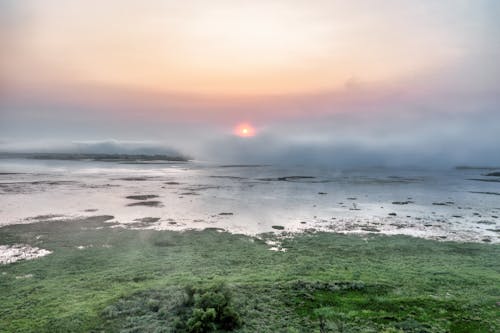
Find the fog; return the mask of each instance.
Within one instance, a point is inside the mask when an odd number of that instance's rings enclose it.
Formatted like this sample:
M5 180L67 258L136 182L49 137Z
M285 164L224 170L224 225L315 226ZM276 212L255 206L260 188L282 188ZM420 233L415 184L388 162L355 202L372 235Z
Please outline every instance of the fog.
M344 114L320 118L308 123L297 121L278 124L262 130L261 135L253 138L244 138L224 137L206 144L206 157L235 162L314 164L322 164L351 167L374 166L393 166L450 167L456 165L500 165L500 146L498 142L500 134L500 112L490 112L458 113L449 112L440 114L426 115L419 113L373 114L369 117L356 114Z
M426 113L421 111L405 112L341 113L271 122L257 127L256 137L244 138L233 135L230 130L219 127L187 123L175 126L164 126L162 130L149 125L150 133L147 140L126 140L115 138L89 141L69 140L2 140L0 147L1 151L44 152L110 153L186 155L196 160L218 163L310 164L329 165L336 167L405 166L432 167L450 167L458 165L500 166L500 112L492 111ZM143 125L137 125L140 131Z

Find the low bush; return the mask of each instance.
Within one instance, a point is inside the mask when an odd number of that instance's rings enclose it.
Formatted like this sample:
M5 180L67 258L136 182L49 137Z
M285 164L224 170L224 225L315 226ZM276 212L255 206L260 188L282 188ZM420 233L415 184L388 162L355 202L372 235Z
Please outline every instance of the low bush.
M186 288L187 299L184 305L189 309L185 327L177 327L191 333L198 333L211 332L217 330L231 331L242 326L242 321L239 315L231 305L231 294L228 288L222 284L219 285L205 289L198 289L191 287Z
M242 321L232 304L232 296L229 288L222 284L196 288L191 286L185 287L184 291L173 288L162 290L152 290L140 292L105 308L102 313L103 317L118 326L111 331L130 332L151 332L204 333L218 331L230 332L242 326Z

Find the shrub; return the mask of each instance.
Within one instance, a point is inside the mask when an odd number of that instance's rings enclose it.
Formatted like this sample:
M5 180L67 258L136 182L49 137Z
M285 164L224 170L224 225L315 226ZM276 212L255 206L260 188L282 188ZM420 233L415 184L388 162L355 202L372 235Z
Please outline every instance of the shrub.
M191 333L201 333L214 331L216 328L215 322L216 320L216 313L215 309L211 308L207 308L206 310L198 308L195 308L192 313L191 317L187 320L187 331Z
M183 307L192 309L186 320L184 330L190 333L200 333L211 332L219 329L222 330L231 331L242 326L242 321L239 315L231 305L231 294L228 288L221 284L208 289L197 289L190 286L184 288L187 296Z

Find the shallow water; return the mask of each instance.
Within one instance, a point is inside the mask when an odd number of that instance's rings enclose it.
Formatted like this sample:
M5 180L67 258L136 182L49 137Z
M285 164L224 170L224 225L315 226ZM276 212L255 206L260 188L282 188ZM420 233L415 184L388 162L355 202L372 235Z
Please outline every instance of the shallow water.
M438 170L373 168L369 169L347 170L293 166L245 166L217 165L199 162L179 163L128 164L116 162L70 161L14 159L0 159L0 225L35 222L42 220L97 215L113 215L113 221L130 228L147 228L181 230L187 229L220 228L236 233L255 234L266 232L291 232L325 230L338 232L404 234L436 239L488 242L499 242L500 184L495 177L484 176L488 171L477 169L460 169ZM158 196L144 199L127 197L138 195Z

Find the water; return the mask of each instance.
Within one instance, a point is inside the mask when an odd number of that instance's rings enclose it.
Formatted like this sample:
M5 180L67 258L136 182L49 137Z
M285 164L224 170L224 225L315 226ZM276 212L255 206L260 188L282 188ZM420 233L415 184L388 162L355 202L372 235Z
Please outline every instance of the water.
M500 184L495 177L486 177L486 170L472 169L427 170L419 169L391 169L379 168L348 170L294 166L224 166L200 162L144 164L129 164L114 162L70 161L12 159L0 159L0 225L35 222L39 220L76 218L95 215L113 215L112 221L128 228L169 229L174 230L219 228L232 232L254 235L265 232L336 231L334 232L402 234L435 239L487 242L499 242ZM125 198L132 195L154 195L159 197L144 200L136 200ZM142 206L143 201L158 201L158 206ZM282 231L275 226L285 227Z

